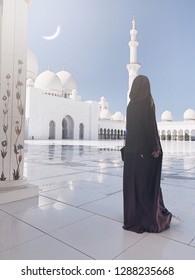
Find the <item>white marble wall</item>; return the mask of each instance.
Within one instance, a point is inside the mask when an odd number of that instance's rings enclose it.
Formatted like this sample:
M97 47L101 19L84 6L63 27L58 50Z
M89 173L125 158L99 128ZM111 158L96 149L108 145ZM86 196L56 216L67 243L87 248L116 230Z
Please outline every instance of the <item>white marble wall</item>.
M195 137L195 121L191 120L193 121L161 121L157 123L158 127L159 134L160 136L164 135L168 136L166 135L177 136L174 138L178 139L179 137L179 135L184 137L186 133L188 134L191 139L191 136Z
M44 140L49 138L49 125L50 121L54 121L56 126L55 127L55 139L62 140L62 121L67 115L72 119L74 127L74 135L73 139L78 140L79 138L79 125L82 123L84 126L84 140L98 140L98 117L99 111L97 102L83 102L49 95L42 93L41 89L32 88L28 87L27 92L26 106L27 108L26 115L28 127L26 131L26 139Z

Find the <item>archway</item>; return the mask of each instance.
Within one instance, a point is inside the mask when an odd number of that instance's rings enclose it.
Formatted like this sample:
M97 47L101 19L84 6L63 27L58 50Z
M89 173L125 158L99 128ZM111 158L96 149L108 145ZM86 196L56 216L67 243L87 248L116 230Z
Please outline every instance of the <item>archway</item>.
M104 129L104 138L102 139L106 139L107 133L106 134L106 129Z
M103 139L103 130L104 129L100 128L99 137L99 139Z
M50 121L49 126L49 139L55 139L55 128L56 126L54 121L52 121L54 120Z
M167 133L167 140L171 140L171 130L168 130Z
M166 134L165 130L162 130L161 135L161 140L166 140Z
M72 118L68 115L62 120L62 139L74 139L74 122Z
M185 130L185 141L189 141L190 135L189 134L189 130Z
M177 131L175 130L173 130L172 135L172 140L177 140Z
M195 141L195 129L194 129L192 130L191 131L191 141Z
M79 139L83 140L84 138L84 127L83 123L80 123L79 128Z
M184 139L183 134L183 130L180 129L178 133L178 140L183 141L183 137Z

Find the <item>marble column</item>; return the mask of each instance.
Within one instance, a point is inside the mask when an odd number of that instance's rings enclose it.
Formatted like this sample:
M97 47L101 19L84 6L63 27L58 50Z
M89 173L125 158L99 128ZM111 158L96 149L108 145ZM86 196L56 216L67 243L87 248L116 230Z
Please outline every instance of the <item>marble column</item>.
M36 187L28 184L27 179L23 177L24 157L25 109L26 83L27 47L27 37L28 1L24 0L0 0L0 75L0 204L39 195Z

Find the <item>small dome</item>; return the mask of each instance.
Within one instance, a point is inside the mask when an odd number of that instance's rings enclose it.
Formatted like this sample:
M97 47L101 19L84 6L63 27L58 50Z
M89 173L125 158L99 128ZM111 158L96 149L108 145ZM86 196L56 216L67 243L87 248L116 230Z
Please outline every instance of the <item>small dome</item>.
M62 70L55 74L59 77L59 78L61 82L62 86L62 87L65 91L68 90L66 91L71 91L75 89L77 89L76 81L75 80L69 72Z
M27 79L35 79L37 77L38 71L38 61L34 53L29 49L27 49Z
M107 109L103 109L100 114L100 119L111 119L111 117L109 111Z
M60 80L58 76L53 72L49 70L47 70L38 75L40 76L36 78L35 82L34 87L37 88L48 91L58 91L56 92L62 91L62 85Z
M186 119L187 121L190 120L195 120L195 111L192 109L187 109L184 113L183 117L185 121Z
M116 121L123 121L124 119L124 118L121 112L117 111L112 117L113 120Z
M161 121L172 121L173 120L172 113L169 111L164 111L161 116Z
M106 103L106 100L104 96L103 95L100 99L100 102L104 103L105 101Z

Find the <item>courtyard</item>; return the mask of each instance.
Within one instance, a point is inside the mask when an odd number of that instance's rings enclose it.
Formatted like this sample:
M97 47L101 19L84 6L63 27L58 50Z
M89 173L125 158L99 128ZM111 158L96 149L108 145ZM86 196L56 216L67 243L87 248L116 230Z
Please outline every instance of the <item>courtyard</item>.
M120 149L123 144L123 140L91 141L58 140L39 141L34 140L25 142L25 155L24 174L30 183L39 187L39 196L37 197L0 205L0 260L36 260L40 259L45 260L136 260L195 260L195 142L162 141L164 153L161 185L166 207L172 212L174 216L170 229L158 234L150 233L137 234L132 232L124 231L122 227L123 223L122 180L123 172L123 163L120 156Z

